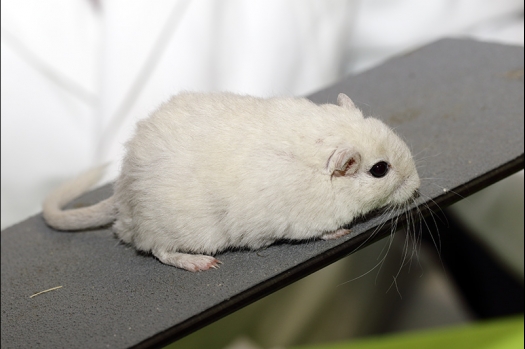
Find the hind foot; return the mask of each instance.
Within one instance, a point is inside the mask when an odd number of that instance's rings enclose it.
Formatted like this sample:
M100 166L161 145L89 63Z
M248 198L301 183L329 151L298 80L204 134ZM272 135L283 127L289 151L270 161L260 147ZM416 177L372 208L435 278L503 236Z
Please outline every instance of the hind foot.
M339 238L348 234L351 232L349 229L339 229L333 232L326 233L320 237L322 238L320 239L327 240L331 240Z
M211 268L217 269L221 263L220 261L211 256L203 255L198 255L175 252L171 252L163 251L155 250L157 251L152 251L153 255L159 259L162 263L173 266L190 271L194 272L207 270Z

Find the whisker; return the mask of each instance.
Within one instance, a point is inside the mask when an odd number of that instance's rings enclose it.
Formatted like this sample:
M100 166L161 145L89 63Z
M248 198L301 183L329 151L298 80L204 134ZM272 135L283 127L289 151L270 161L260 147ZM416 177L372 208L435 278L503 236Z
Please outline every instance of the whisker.
M384 256L368 271L354 278L344 282L338 285L338 287L356 280L367 275L379 267L378 275L386 258L393 242L393 238L395 231L391 231L389 241L387 245L387 249ZM367 238L366 240L359 245L356 249L358 249L368 242L372 238L381 230L388 221L390 221L396 210L395 206L388 208L384 215L386 217L374 230ZM379 255L381 256L384 250L384 247ZM377 282L377 276L376 278L376 284Z
M391 228L389 240L388 247L383 258L380 261L381 264L375 279L375 284L377 284L377 280L379 276L379 274L382 268L388 254L393 243L397 226L398 219L398 215L395 220L393 222L391 226ZM395 206L390 209L388 213L389 219L394 213L397 210ZM382 252L384 249L383 247Z
M442 189L447 192L450 192L456 195L462 199L466 199L467 198L453 190L446 188L436 183L431 183L431 184L436 186Z
M445 267L441 256L441 248L442 248L440 236L439 231L439 227L435 219L434 220L435 213L427 206L427 207L430 213L430 217L433 219L435 228L436 229L437 239L437 243L432 232L425 219L423 221L434 245L436 249L440 263L444 271ZM448 219L447 221L447 226L448 224Z
M443 215L445 217L445 221L441 220L441 217L437 216L440 221L448 226L448 221L444 212L441 208L439 204L429 196L426 195L422 193L419 194L422 196L422 197L427 199L436 205L436 206ZM430 208L430 207L427 202L421 202L423 203L421 204L426 206L429 212L433 212L432 211Z

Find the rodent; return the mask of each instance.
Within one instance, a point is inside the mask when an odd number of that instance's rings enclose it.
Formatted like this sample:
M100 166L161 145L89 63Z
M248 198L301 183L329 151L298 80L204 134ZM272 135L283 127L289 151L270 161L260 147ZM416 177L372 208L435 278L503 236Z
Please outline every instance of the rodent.
M281 97L263 98L225 93L197 93L185 92L174 96L148 117L138 122L134 135L127 143L120 174L115 183L113 196L92 206L62 211L64 205L90 188L99 178L103 170L96 168L61 186L46 199L43 206L43 216L48 225L58 230L81 230L113 223L113 228L118 238L141 251L150 252L163 263L191 271L199 271L218 267L220 262L211 255L230 248L258 249L279 240L331 239L346 235L350 230L341 228L359 216L381 207L405 205L418 192L420 180L409 148L387 125L375 118L365 117L348 96L339 93L336 105L326 104L318 105L304 98Z

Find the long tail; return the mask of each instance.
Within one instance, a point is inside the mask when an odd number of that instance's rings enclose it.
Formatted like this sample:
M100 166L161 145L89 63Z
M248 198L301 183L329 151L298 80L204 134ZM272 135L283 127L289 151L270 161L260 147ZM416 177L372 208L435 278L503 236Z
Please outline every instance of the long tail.
M115 220L116 214L116 209L114 203L114 196L88 207L66 210L61 210L65 205L85 192L92 186L103 176L105 165L89 170L78 177L62 185L49 195L45 200L43 206L43 217L48 225L58 230L80 230L105 225L110 223Z

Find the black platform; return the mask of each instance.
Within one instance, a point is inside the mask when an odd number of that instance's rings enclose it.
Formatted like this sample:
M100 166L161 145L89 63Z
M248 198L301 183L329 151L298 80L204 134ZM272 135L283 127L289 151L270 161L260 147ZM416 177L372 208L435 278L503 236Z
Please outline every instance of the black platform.
M66 233L53 231L45 225L41 216L37 215L1 232L1 348L153 348L165 345L321 268L390 233L389 223L372 235L385 217L376 217L352 227L353 234L338 240L276 245L261 251L226 252L218 256L223 263L219 270L192 273L164 265L152 257L137 254L133 249L118 243L109 230L96 230L83 233ZM524 105L523 48L447 38L406 55L392 59L375 69L347 79L309 97L317 103L335 102L339 91L348 94L367 115L377 116L395 128L413 149L422 181L422 194L416 210L425 215L431 210L442 208L523 168L524 154ZM111 188L107 186L83 196L76 204L92 204L111 194ZM57 286L61 288L29 298L34 294Z

